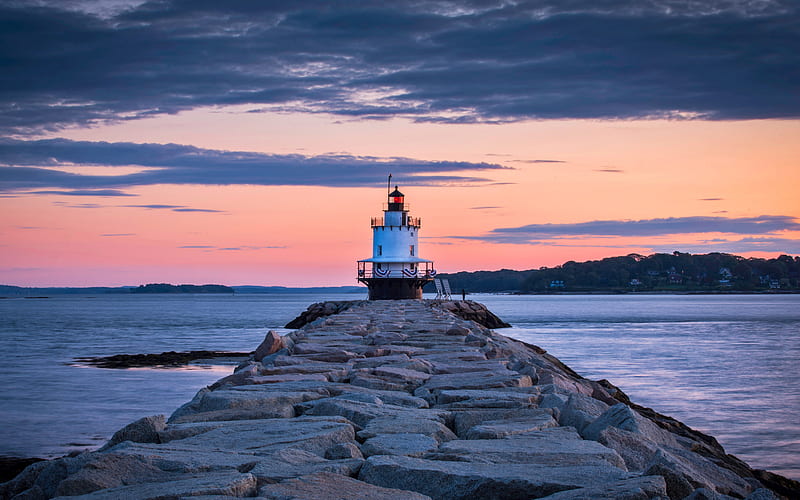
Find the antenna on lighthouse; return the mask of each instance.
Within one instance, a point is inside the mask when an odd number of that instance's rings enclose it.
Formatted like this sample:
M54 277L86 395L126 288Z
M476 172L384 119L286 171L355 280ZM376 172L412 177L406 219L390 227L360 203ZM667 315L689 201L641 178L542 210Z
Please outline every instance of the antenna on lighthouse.
M391 189L391 182L392 174L389 174L388 178L387 187L387 195L390 193Z

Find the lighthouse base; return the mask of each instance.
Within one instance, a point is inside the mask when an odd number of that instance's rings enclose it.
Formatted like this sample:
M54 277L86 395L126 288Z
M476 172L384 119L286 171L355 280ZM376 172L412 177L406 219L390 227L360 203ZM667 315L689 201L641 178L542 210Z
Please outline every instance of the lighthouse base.
M369 300L387 300L410 299L421 299L423 295L422 289L425 284L433 280L422 278L360 278L359 281L366 284L369 290Z

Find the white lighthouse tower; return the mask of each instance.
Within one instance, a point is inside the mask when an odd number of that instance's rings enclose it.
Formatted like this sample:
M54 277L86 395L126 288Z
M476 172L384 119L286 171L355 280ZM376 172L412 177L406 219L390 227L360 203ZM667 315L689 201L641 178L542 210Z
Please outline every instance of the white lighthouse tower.
M358 261L358 281L366 284L369 290L369 300L400 299L422 299L422 287L433 279L435 272L432 261L419 257L418 235L422 220L408 216L409 209L404 201L404 196L395 185L395 190L388 194L388 203L384 210L384 216L372 218L371 225L373 232L373 253L371 258Z

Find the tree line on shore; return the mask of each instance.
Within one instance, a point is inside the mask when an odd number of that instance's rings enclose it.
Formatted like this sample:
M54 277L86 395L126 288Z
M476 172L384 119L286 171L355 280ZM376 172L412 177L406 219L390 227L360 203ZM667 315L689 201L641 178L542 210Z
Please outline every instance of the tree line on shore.
M622 292L631 291L716 292L735 291L746 292L769 291L800 291L800 257L785 255L770 259L744 257L727 253L691 254L677 251L671 254L660 253L649 255L632 254L583 262L568 261L559 266L519 271L511 270L464 272L438 275L449 280L453 292L464 289L470 292L509 292L532 293L559 292Z

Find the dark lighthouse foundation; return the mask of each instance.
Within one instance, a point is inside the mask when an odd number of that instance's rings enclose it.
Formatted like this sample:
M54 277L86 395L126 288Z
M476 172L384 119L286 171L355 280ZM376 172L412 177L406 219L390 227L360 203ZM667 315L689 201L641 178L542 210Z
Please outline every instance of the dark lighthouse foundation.
M365 278L359 280L367 285L369 293L368 296L369 300L411 299L421 299L423 296L423 286L431 280L431 278L416 278L412 279L402 278Z

